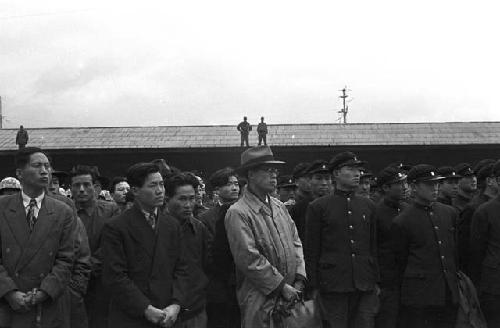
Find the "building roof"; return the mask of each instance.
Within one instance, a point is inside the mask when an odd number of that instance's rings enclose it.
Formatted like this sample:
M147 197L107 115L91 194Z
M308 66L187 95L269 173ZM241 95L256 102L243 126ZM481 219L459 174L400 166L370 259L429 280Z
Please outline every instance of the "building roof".
M500 139L500 122L455 122L451 123L371 123L349 124L296 124L268 125L269 133L267 137L268 144L276 146L320 146L435 145L499 144ZM89 149L178 148L237 147L240 143L240 136L235 126L161 126L157 127L102 127L80 128L27 128L29 135L29 145L41 147L45 149ZM0 129L0 151L17 149L15 143L16 129ZM257 142L256 126L249 136L251 146Z

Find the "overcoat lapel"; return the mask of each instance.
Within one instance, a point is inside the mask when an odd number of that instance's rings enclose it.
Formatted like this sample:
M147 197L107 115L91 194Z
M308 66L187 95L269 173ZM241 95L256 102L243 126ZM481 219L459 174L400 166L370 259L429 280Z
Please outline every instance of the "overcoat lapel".
M160 270L162 265L166 262L163 260L167 257L165 255L167 251L166 244L169 240L168 231L169 233L169 226L167 221L168 219L165 215L160 212L158 218L157 237L155 245L154 256L152 262L152 275Z
M133 214L128 217L129 228L131 235L141 246L149 255L150 257L154 257L155 234L153 230L146 220L143 213L135 206L132 208Z
M29 236L27 243L23 251L23 253L17 265L17 271L29 263L49 237L49 235L57 221L52 201L48 200L46 195L42 202L41 208L38 214L37 220L33 230ZM29 227L28 232L29 234Z
M28 242L30 235L29 227L26 220L26 214L22 200L21 194L19 196L11 200L9 206L5 209L4 213L4 217L10 228L12 234L19 245L23 250Z

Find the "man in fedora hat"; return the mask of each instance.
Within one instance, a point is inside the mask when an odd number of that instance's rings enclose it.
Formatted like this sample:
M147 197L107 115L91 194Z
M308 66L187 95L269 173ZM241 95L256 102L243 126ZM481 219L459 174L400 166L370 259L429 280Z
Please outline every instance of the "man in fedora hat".
M437 201L440 180L445 179L439 176L435 167L425 164L420 164L413 167L408 173L408 179L414 195L414 201L395 218L391 227L396 264L398 268L397 282L401 288L400 298L401 302L400 322L402 327L454 327L456 322L459 296L457 274L458 269L456 259L456 232L455 227L458 214L455 209Z
M304 286L305 274L302 245L295 226L284 204L268 195L277 187L277 167L285 162L275 160L271 149L267 146L258 146L247 150L241 154L241 165L237 171L247 177L248 185L241 198L228 209L225 219L225 225L230 248L234 258L236 268L237 288L237 295L241 310L242 328L271 327L271 313L278 299L291 302L299 299L299 295Z

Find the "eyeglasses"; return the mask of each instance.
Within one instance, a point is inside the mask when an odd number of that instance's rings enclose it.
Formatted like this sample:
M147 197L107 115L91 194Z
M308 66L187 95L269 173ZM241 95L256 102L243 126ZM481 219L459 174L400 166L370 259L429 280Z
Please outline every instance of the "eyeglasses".
M274 174L278 175L279 174L279 170L277 168L273 167L261 166L263 167L259 167L258 170L263 171L270 174Z

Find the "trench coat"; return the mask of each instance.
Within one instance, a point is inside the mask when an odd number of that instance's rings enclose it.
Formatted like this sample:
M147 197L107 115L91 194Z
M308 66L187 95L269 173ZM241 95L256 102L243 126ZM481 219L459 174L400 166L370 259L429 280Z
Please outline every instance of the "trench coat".
M240 308L243 328L260 328L271 327L270 314L279 296L284 283L291 284L299 277L306 277L302 245L295 226L284 204L277 199L270 197L268 206L247 189L241 199L229 208L225 218L225 224L229 245L235 262L237 283L237 296Z
M44 197L33 232L30 233L26 218L26 214L20 193L0 198L0 243L1 247L0 262L0 299L11 291L16 290L27 292L36 287L46 292L49 297L42 304L42 327L62 327L64 316L63 296L69 283L73 264L74 250L73 239L76 221L73 211L65 204L48 196ZM10 321L2 323L13 328L31 328L35 320L36 311L35 307L26 313L18 313L13 311L3 298L0 302L2 309L3 318Z

